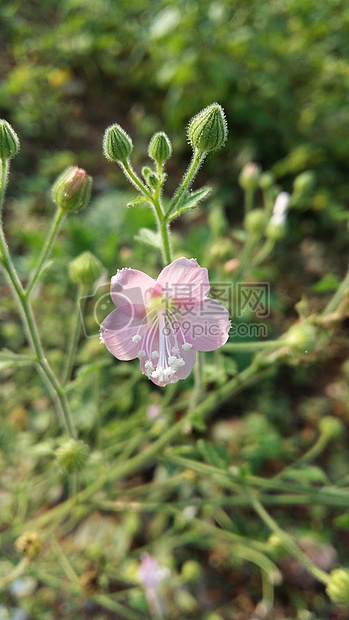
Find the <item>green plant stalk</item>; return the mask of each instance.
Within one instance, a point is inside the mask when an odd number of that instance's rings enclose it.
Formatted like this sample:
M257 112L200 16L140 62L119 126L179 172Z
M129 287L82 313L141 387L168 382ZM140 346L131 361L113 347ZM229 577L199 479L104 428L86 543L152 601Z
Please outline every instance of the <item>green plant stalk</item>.
M337 506L338 507L349 508L349 493L345 493L342 489L338 490L330 489L321 489L293 483L280 482L274 478L266 479L251 475L242 477L239 473L235 473L187 458L173 454L166 451L163 460L176 464L182 468L194 471L206 477L211 477L215 475L223 487L230 490L236 491L240 491L242 484L261 489L274 492L278 490L284 493L293 494L288 501L288 495L278 497L277 503L299 502L303 502ZM273 503L274 495L271 495L269 503ZM296 493L302 494L299 496L294 494Z
M349 268L347 273L336 292L335 293L325 308L322 314L323 317L328 315L335 311L342 300L345 294L349 289Z
M307 569L315 578L326 585L329 583L330 575L324 571L315 566L303 552L299 548L294 541L275 521L269 514L251 491L247 487L246 489L247 497L258 515L267 526L273 532L281 539L292 555L294 555Z
M190 420L191 415L205 416L230 397L245 387L254 383L268 374L269 369L259 370L254 363L223 386L218 387L210 396L193 411L184 416L174 424L167 429L161 436L141 452L124 462L104 473L93 483L87 488L79 492L76 499L76 503L87 501L111 479L115 482L136 471L143 467L148 462L153 460L157 455L181 433L183 428ZM74 500L71 498L30 523L30 528L42 527L53 519L58 518L59 520L65 517L70 511Z
M197 351L197 358L196 363L194 367L194 387L190 401L188 409L189 411L193 411L197 406L204 393L203 380L203 359L204 353L200 351Z
M16 567L7 575L0 580L0 591L12 583L24 573L27 569L30 564L30 557L23 557Z
M26 295L12 262L9 250L7 245L2 226L0 221L0 252L1 260L17 302L30 345L36 356L36 364L43 379L55 404L57 413L67 433L71 437L75 437L75 432L68 403L64 391L58 381L45 355L41 342L31 305ZM1 165L0 175L0 199L2 202L5 192L5 188L7 177L7 166Z
M326 447L331 440L331 436L325 433L322 433L313 446L289 466L285 467L283 470L274 477L274 480L277 480L283 477L287 472L295 470L301 466L314 460Z
M253 259L253 266L256 267L265 260L272 251L275 245L275 241L273 241L269 239L267 239Z
M57 209L51 228L50 232L46 240L37 264L34 272L25 292L28 299L35 288L40 278L42 268L49 255L50 254L55 240L60 228L63 219L65 214L63 210Z
M244 205L245 215L252 211L254 202L254 189L250 189L248 188L244 190Z
M239 258L239 264L237 268L232 275L232 280L234 284L239 281L244 272L245 268L251 257L254 249L258 242L260 238L258 235L253 235L255 236L249 237L243 249Z
M128 161L120 163L122 169L124 173L138 189L152 204L153 202L153 197L151 193L143 183L138 176L134 171Z
M132 169L128 162L123 162L122 167L124 172L136 186L145 196L153 206L162 240L164 265L171 263L172 257L169 234L168 217L163 212L160 201L160 186L153 196Z
M201 166L207 153L199 151L195 149L193 153L192 159L180 185L177 190L165 214L167 219L171 213L178 204L183 196L184 192L188 190L199 169Z
M69 340L69 346L68 350L67 357L63 370L61 378L61 385L65 386L70 377L75 359L77 347L78 340L80 332L81 324L81 311L82 309L79 304L79 300L86 295L87 287L86 285L80 284L78 287L76 300L75 307L75 313L73 319L72 329Z

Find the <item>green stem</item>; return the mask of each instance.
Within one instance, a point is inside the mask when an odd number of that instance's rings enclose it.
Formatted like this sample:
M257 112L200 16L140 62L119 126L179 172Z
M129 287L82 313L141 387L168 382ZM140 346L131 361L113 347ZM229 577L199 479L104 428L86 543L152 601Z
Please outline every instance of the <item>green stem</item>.
M75 308L75 315L73 321L72 329L69 340L69 347L66 361L65 366L62 373L61 382L63 387L67 382L70 377L76 353L78 339L79 337L81 325L81 311L82 309L79 304L79 300L86 295L86 285L80 284L78 288L76 301Z
M331 435L324 433L320 435L320 436L313 446L293 463L285 468L272 479L277 480L284 477L284 475L291 471L294 471L303 465L310 462L316 458L326 447L331 439Z
M0 580L0 590L4 589L7 586L12 583L26 571L30 563L30 557L23 557L17 566L6 576Z
M172 200L166 213L166 219L174 209L179 203L185 191L188 190L204 159L207 154L200 151L196 150L193 153L192 159L188 169L183 179Z
M36 363L39 370L54 402L57 413L66 431L70 437L75 437L75 432L66 396L47 360L41 342L34 316L30 303L23 288L11 259L10 253L7 245L2 226L0 221L0 251L1 261L5 270L10 286L13 290L27 335L28 340L32 349L36 356ZM3 200L7 176L7 166L1 165L0 178L0 200Z
M52 224L50 232L46 240L45 244L43 248L34 272L30 281L27 287L26 292L27 297L29 297L35 288L40 278L42 268L50 253L56 237L58 233L62 220L65 214L63 210L58 209Z
M328 584L330 577L327 573L315 566L303 552L299 548L291 537L283 530L280 527L262 505L252 492L246 488L246 492L251 504L264 523L269 527L269 529L277 535L289 550L291 554L295 556L308 570L316 579L325 584Z
M267 239L253 259L253 266L255 267L262 263L272 251L274 247L275 243L276 242L269 240L271 239Z
M326 316L330 314L336 310L342 299L344 295L349 288L349 268L345 277L340 285L338 289L323 311L322 316Z
M252 211L253 207L254 191L253 189L245 189L244 194L244 201L245 215L251 211Z
M233 283L239 282L244 272L245 268L251 257L254 249L260 238L256 235L252 237L249 237L245 245L239 258L239 264L232 277Z
M142 182L138 176L133 170L129 162L127 160L121 164L121 166L125 174L132 182L137 188L142 193L149 199L153 205L153 197L151 193L147 188Z
M198 404L204 393L203 388L203 359L204 353L197 350L197 358L196 363L194 367L194 387L191 399L189 405L188 410L193 411Z
M1 214L3 202L6 190L7 182L7 178L9 171L9 160L1 160L0 158L0 227L1 225Z

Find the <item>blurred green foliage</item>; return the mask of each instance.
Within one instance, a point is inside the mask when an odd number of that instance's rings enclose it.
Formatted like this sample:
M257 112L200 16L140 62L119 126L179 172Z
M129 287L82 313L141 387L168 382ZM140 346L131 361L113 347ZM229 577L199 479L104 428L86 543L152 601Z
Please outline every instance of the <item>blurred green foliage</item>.
M318 170L319 189L326 188L312 206L320 210L335 197L337 202L347 202L349 198L347 185L349 140L349 111L347 103L349 79L349 42L348 38L349 8L346 0L251 0L244 2L225 0L156 0L150 4L144 0L115 1L111 0L32 0L25 2L4 0L0 7L1 34L7 50L2 55L2 79L0 89L0 111L31 144L30 158L26 146L23 150L28 168L54 148L81 150L82 165L90 164L91 172L99 171L100 136L106 125L116 121L124 122L126 128L146 140L154 130L164 128L174 134L199 110L212 101L219 101L226 110L230 131L230 141L218 175L225 186L245 161L255 159L268 169L272 164L278 179L311 168Z

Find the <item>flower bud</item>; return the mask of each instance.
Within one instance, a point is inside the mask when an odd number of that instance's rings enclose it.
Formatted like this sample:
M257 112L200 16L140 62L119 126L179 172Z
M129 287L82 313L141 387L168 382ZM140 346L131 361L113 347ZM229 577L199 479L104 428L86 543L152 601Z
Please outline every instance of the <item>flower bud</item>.
M70 211L74 212L79 210L87 205L90 199L92 183L92 178L83 169L76 167L68 167L58 178L54 184L52 190L53 199L60 209L64 211Z
M296 349L302 353L309 353L313 351L316 345L317 339L317 334L314 326L304 321L295 324L290 328L288 332L283 339L287 341L290 346Z
M2 119L0 121L0 160L5 160L9 159L13 157L18 153L20 146L19 140L17 134L6 120Z
M288 556L288 551L285 545L280 537L277 534L273 533L269 536L267 543L268 545L268 549L274 560L279 560L283 559Z
M205 153L219 149L223 146L227 138L228 131L224 112L222 107L218 104L214 103L204 109L194 117L191 120L188 127L188 139L192 146L200 152Z
M320 420L319 425L319 429L322 434L332 438L336 438L344 435L345 429L343 422L339 419L333 416L326 416Z
M129 157L133 149L133 142L129 135L124 131L120 125L115 124L109 127L108 127L104 134L103 147L104 154L107 159L114 161L118 161L125 163Z
M264 172L260 175L259 180L259 187L263 190L268 190L273 186L275 182L275 178L273 174L270 172Z
M341 605L349 605L349 570L347 569L340 568L332 571L330 575L330 579L326 589L327 594L332 601L336 604Z
M164 132L159 132L154 135L151 140L149 144L148 153L151 158L157 163L161 166L171 155L172 151L172 147L169 139Z
M261 171L261 169L259 165L253 162L250 162L245 165L239 176L239 183L241 187L245 190L253 190L257 189L259 182Z
M18 550L22 552L26 555L30 557L34 557L40 553L42 547L42 543L36 531L27 531L20 535L15 542L15 545Z
M279 222L272 219L270 219L266 228L265 233L267 238L272 241L277 241L285 237L286 231L286 227L285 222Z
M72 280L79 284L88 285L92 285L98 278L101 275L103 267L100 261L90 252L86 251L74 259L69 266L69 273Z
M315 185L316 180L316 176L314 172L309 170L302 173L295 178L293 186L294 188L294 192L298 195L306 194L312 190Z
M189 560L184 563L182 567L181 574L182 577L185 582L195 582L199 577L201 573L201 565L197 562L193 560Z
M58 464L65 473L70 474L83 468L88 458L88 446L79 440L71 439L66 439L56 451L56 456Z
M159 179L156 173L148 167L143 167L142 170L142 175L147 184L150 189L154 189L154 190L158 187L159 183Z
M245 218L244 222L244 226L251 236L256 236L261 237L264 233L266 228L267 222L267 215L263 209L257 208L248 213Z

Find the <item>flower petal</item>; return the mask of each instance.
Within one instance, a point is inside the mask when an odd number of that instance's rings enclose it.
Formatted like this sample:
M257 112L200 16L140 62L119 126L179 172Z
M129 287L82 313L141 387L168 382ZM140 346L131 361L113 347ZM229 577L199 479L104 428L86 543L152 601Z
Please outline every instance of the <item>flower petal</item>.
M157 279L157 283L161 284L164 290L164 295L171 297L176 305L181 305L181 303L189 303L192 305L196 305L201 301L206 298L210 290L210 286L207 269L200 267L195 259L189 259L182 257L175 260L163 269Z
M228 338L230 326L229 313L216 299L206 298L202 303L189 313L181 313L180 323L187 342L191 343L194 349L201 351L211 351L219 348L225 344Z
M139 333L142 339L147 327L147 322L140 317L135 316L131 317L129 314L125 314L119 309L115 309L105 318L100 327L101 339L105 344L110 352L118 359L124 361L128 361L137 357L140 347L139 342L133 342L132 337Z
M122 269L117 271L116 275L111 278L111 287L110 292L112 300L117 307L122 309L123 313L131 315L144 316L145 312L145 308L144 304L147 290L154 287L155 283L154 279L139 270L131 269Z

